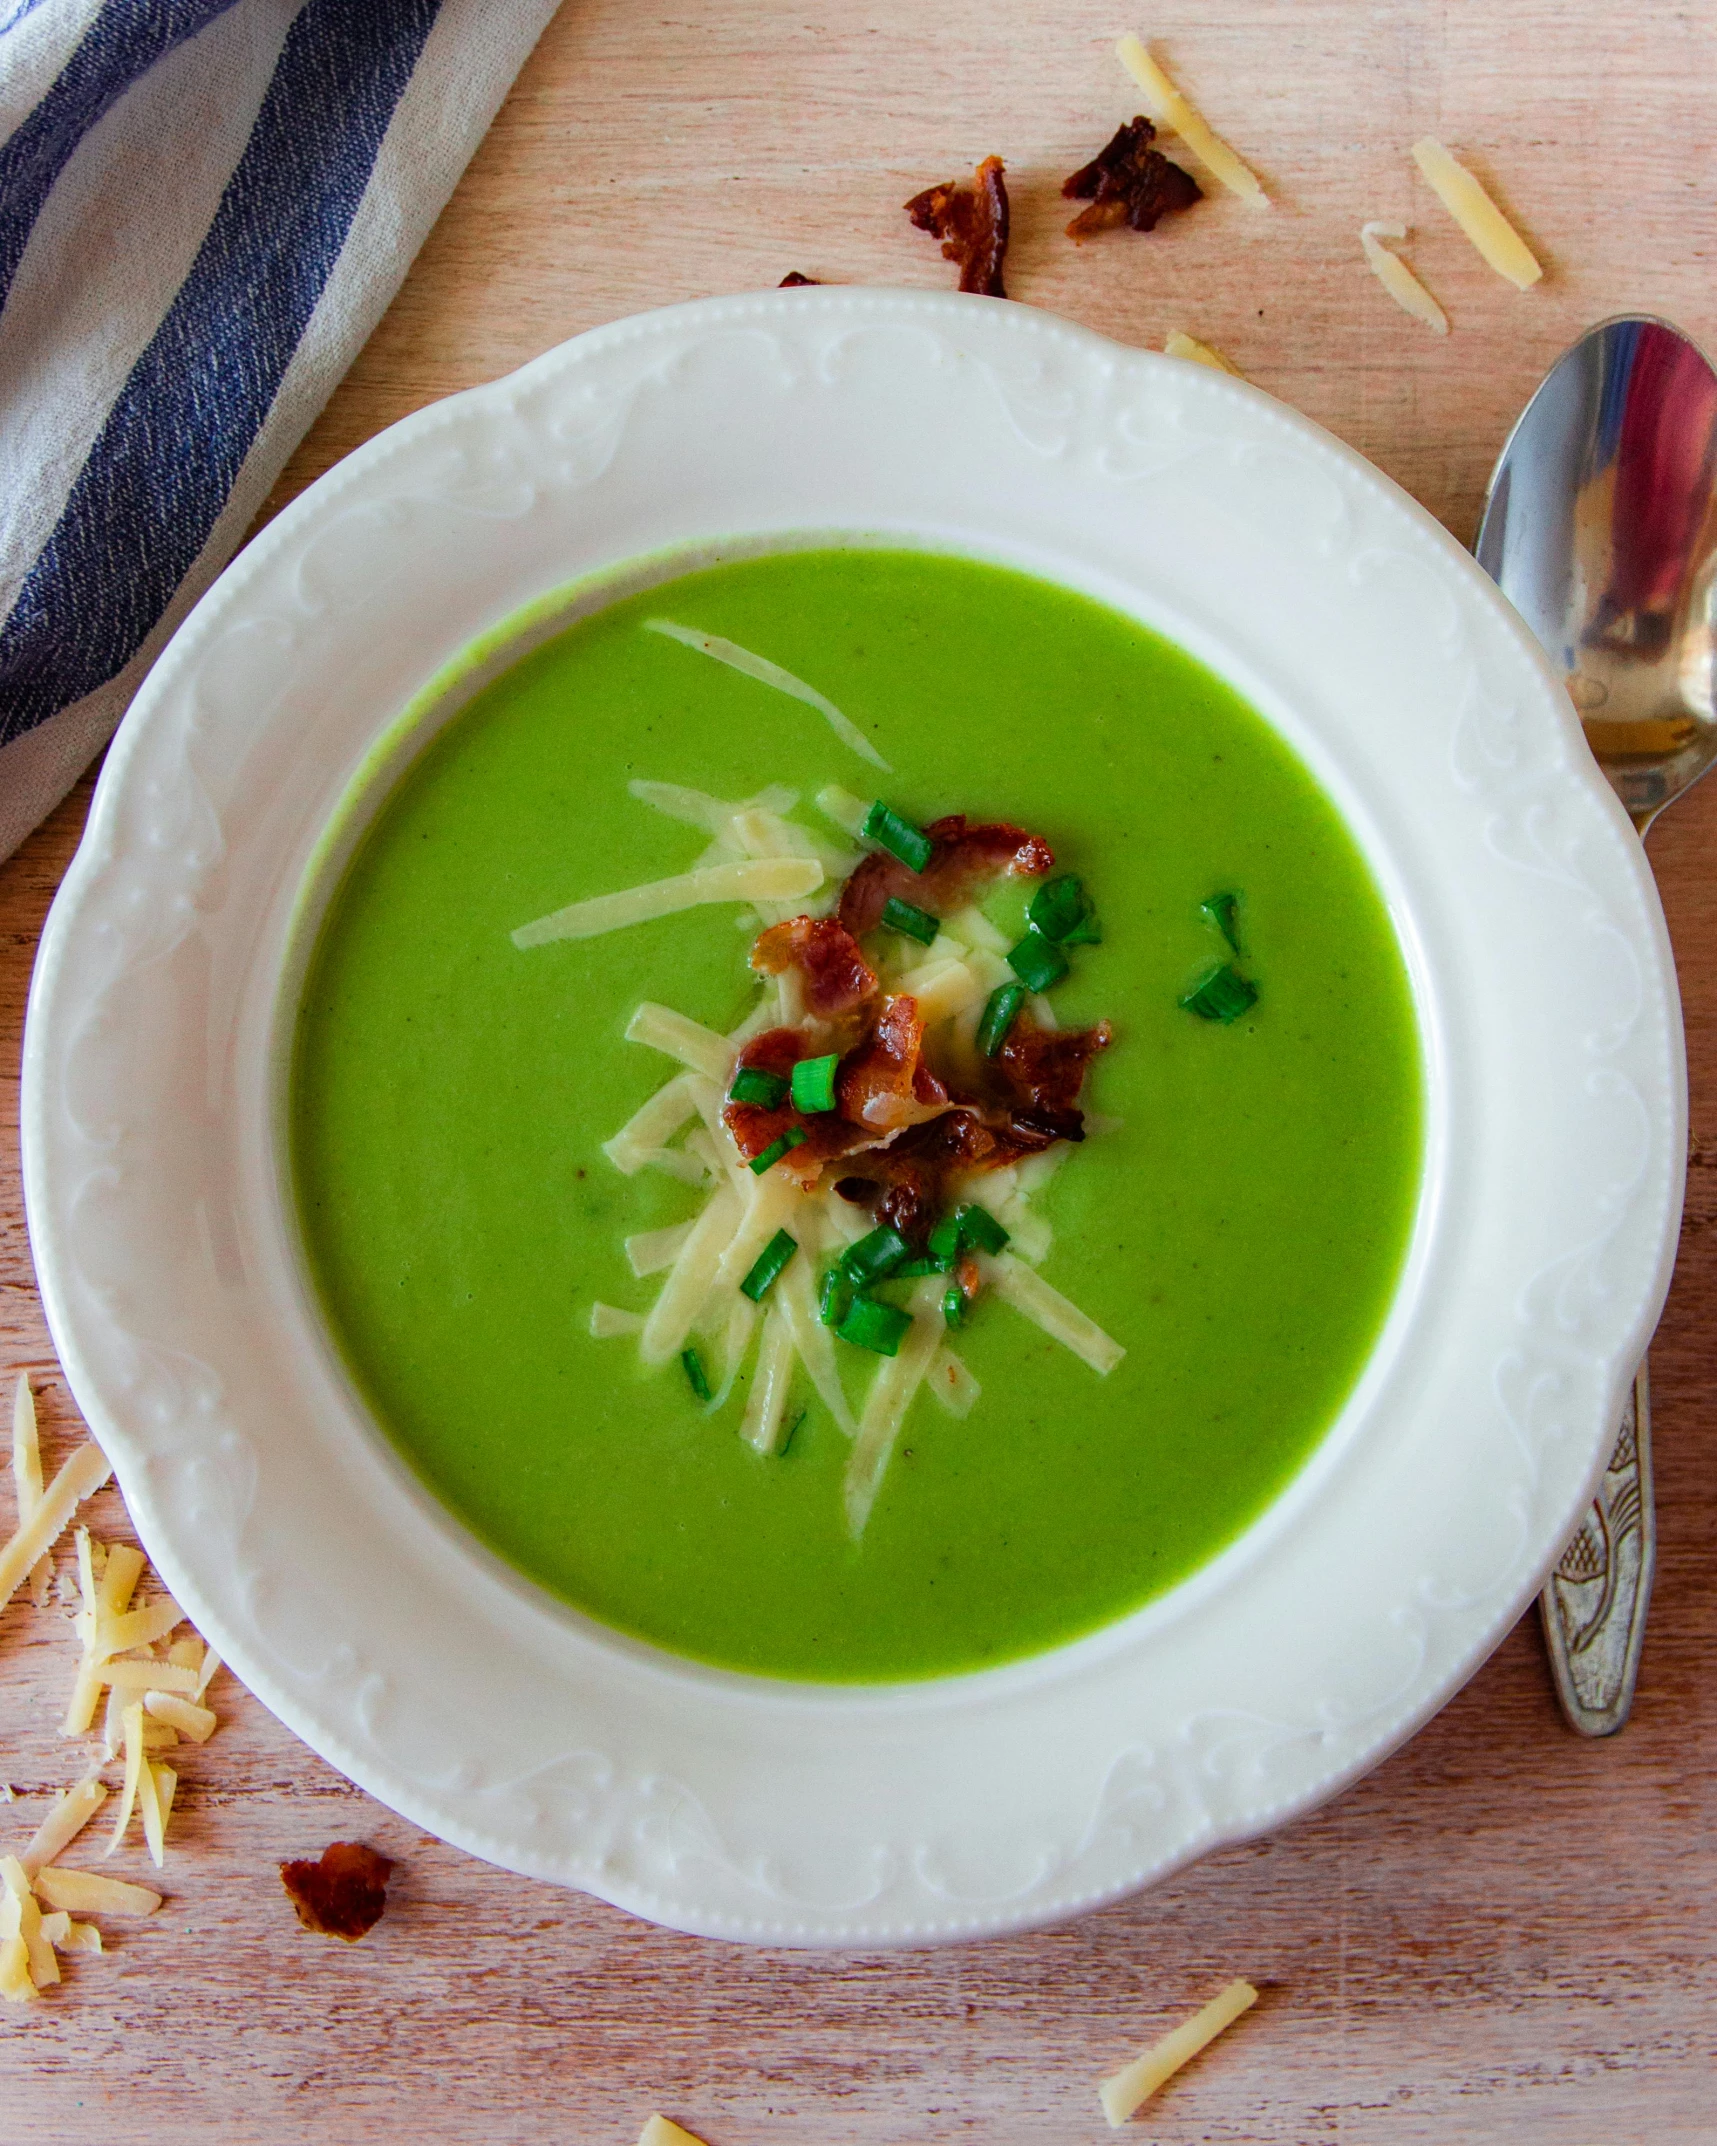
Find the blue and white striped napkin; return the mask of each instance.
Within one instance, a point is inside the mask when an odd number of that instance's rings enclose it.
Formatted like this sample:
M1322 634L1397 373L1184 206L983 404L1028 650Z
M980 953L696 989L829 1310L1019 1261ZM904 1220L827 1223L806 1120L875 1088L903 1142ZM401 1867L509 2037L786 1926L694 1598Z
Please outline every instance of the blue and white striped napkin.
M106 740L159 648L231 555L283 465L384 310L558 0L0 0L0 857L49 812Z

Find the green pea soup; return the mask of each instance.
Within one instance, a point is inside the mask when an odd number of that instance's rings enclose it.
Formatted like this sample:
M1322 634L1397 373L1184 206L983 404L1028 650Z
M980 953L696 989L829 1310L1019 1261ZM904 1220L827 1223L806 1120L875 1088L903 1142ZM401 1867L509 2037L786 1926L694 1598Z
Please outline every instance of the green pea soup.
M769 1676L840 1681L910 1679L987 1667L1074 1639L1160 1595L1220 1552L1283 1491L1340 1411L1380 1333L1403 1264L1422 1175L1423 1105L1419 1038L1400 945L1360 849L1332 803L1283 739L1208 668L1129 617L1039 578L958 557L899 549L776 552L690 573L582 618L487 684L407 766L368 824L320 923L297 1017L288 1134L304 1251L332 1336L375 1420L429 1489L504 1560L583 1613L684 1656ZM1038 1203L1055 1235L1040 1272L1127 1349L1105 1379L1005 1304L983 1296L955 1345L983 1391L963 1419L917 1395L861 1539L848 1536L840 1493L850 1445L798 1372L787 1450L765 1459L738 1438L747 1374L718 1412L699 1405L679 1364L644 1370L634 1341L590 1336L592 1301L646 1312L661 1279L634 1279L622 1239L693 1215L701 1194L659 1172L621 1176L600 1146L676 1068L622 1033L640 1000L657 1000L725 1033L756 1001L735 904L698 908L597 938L518 950L512 929L574 900L687 870L707 838L628 796L637 776L741 798L776 782L810 799L832 781L923 823L954 811L1042 834L1093 894L1104 932L1052 994L1060 1024L1112 1023L1083 1100L1106 1126L1069 1155ZM806 705L644 627L662 615L765 655L833 700L893 766L880 776ZM1258 999L1232 1024L1197 1018L1180 1000L1228 949L1200 904L1237 892L1240 957ZM878 1359L838 1345L855 1407Z

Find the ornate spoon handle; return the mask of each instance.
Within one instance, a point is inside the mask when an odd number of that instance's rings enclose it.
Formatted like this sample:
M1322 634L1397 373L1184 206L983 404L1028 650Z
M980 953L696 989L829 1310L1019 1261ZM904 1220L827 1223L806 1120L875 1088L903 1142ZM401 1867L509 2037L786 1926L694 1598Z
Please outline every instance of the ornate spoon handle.
M1612 1734L1628 1720L1640 1656L1655 1563L1655 1517L1651 1472L1648 1364L1642 1361L1622 1417L1616 1444L1597 1495L1542 1592L1540 1607L1555 1685L1569 1726L1589 1738Z

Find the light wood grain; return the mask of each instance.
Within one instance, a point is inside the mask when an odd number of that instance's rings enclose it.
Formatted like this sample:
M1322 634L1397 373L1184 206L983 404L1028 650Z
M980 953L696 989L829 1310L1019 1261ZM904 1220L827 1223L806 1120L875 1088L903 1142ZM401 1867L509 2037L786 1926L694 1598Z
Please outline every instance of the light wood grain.
M167 1905L27 2015L0 2018L0 2136L234 2146L307 2140L629 2143L658 2104L719 2145L1104 2138L1095 2079L1238 1972L1264 1985L1264 2002L1139 2119L1139 2135L1167 2141L1694 2145L1717 2136L1717 1451L1709 1337L1717 1328L1717 783L1669 814L1651 841L1684 980L1695 1144L1679 1273L1653 1361L1662 1545L1636 1718L1615 1743L1584 1747L1560 1728L1530 1623L1422 1735L1324 1813L1121 1906L1051 1933L920 1956L803 1958L682 1939L448 1851L354 1791L223 1678L221 1733L186 1758ZM1135 343L1184 327L1373 457L1466 539L1507 421L1578 328L1619 307L1656 308L1710 339L1717 326L1710 254L1717 18L1710 9L1213 1L1138 26L1274 190L1269 217L1218 199L1158 235L1067 244L1055 184L1136 107L1107 50L1124 21L1095 6L812 7L573 1L553 25L382 325L275 492L275 507L383 424L600 321L665 300L774 283L791 266L830 279L942 286L950 273L899 213L906 195L996 149L1008 159L1016 209L1013 293ZM66 1618L15 1604L0 1620L0 1774L19 1790L0 1831L22 1840L72 1769L53 1731L74 1650ZM1411 173L1406 145L1427 130L1472 157L1551 265L1544 286L1523 298L1484 270ZM399 1858L393 1905L372 1937L350 1951L300 1931L274 1876L275 1861L356 1835ZM7 1078L0 1158L0 1368L39 1372L54 1458L75 1434L35 1296L16 1171L16 1079ZM0 1061L15 1068L36 933L80 831L87 787L0 874ZM1408 253L1455 322L1444 343L1393 310L1361 263L1356 227L1370 215L1413 224ZM140 1849L108 1866L143 1876Z

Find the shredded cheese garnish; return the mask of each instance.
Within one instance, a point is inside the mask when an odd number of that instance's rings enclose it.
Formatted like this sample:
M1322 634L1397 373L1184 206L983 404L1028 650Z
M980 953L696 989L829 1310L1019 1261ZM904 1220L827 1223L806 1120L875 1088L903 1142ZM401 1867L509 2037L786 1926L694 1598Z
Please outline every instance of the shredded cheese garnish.
M1528 289L1542 278L1543 269L1529 247L1476 177L1437 140L1427 136L1413 145L1413 159L1445 208L1490 267L1521 290Z
M1101 1375L1108 1375L1127 1352L1087 1316L1018 1258L1005 1251L983 1262L995 1294L1087 1363Z
M1257 2001L1258 1991L1247 1981L1236 1979L1190 2020L1148 2047L1128 2065L1102 2082L1098 2094L1110 2128L1120 2128L1143 2102Z
M1448 334L1449 322L1439 303L1406 263L1382 244L1383 240L1404 241L1408 235L1407 227L1398 223L1373 220L1362 225L1360 236L1366 261L1386 291L1404 311L1430 326L1436 334Z
M645 1323L643 1315L597 1301L592 1303L588 1322L590 1335L596 1339L621 1338L641 1334Z
M944 1284L940 1276L929 1276L917 1283L909 1300L914 1322L895 1356L884 1361L873 1381L859 1420L858 1431L844 1480L843 1495L849 1531L855 1539L862 1535L907 1410L929 1370L944 1331L940 1307Z
M926 1388L948 1413L961 1418L969 1414L981 1395L980 1383L953 1350L945 1344L936 1352L926 1379Z
M514 930L510 936L515 946L525 950L553 942L597 936L698 906L731 901L792 900L815 892L826 876L820 863L813 859L790 857L753 859L718 864L573 903Z
M890 765L851 720L820 692L773 662L726 639L661 618L645 621L646 629L676 641L801 702L820 713L843 744L876 767L890 772Z
M1160 127L1177 135L1188 151L1223 186L1256 208L1269 208L1269 199L1252 170L1214 131L1168 77L1135 34L1127 33L1117 41L1116 55L1140 89L1150 117Z
M625 1032L626 1038L671 1056L694 1072L725 1087L737 1056L731 1041L670 1008L646 1001L636 1009ZM696 1092L688 1082L682 1090L690 1113L696 1110Z
M1246 377L1240 368L1213 346L1200 341L1181 331L1170 331L1164 343L1165 354L1199 364L1239 379Z

